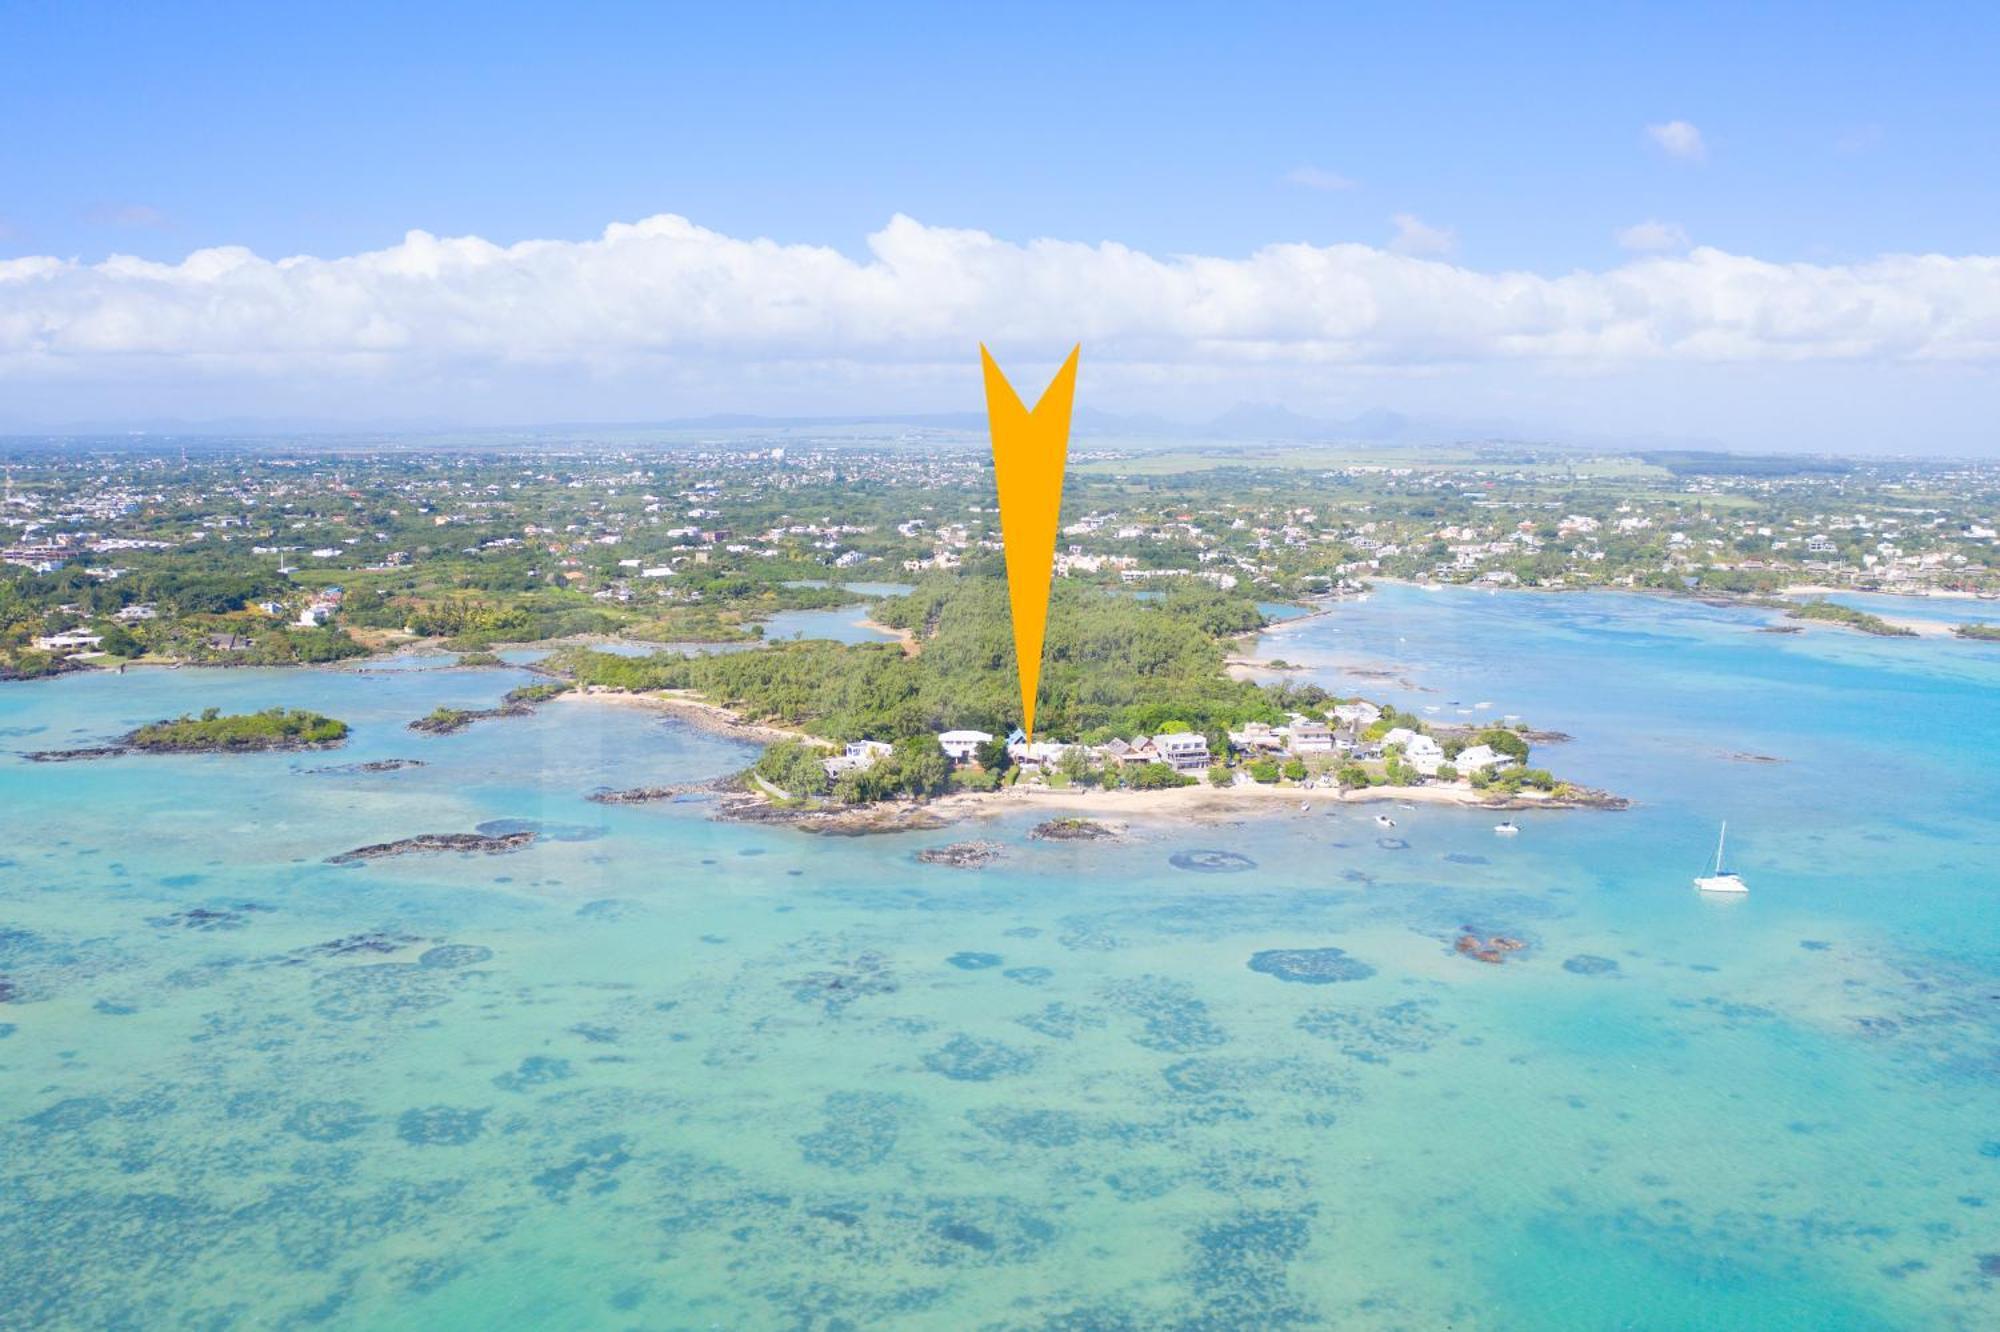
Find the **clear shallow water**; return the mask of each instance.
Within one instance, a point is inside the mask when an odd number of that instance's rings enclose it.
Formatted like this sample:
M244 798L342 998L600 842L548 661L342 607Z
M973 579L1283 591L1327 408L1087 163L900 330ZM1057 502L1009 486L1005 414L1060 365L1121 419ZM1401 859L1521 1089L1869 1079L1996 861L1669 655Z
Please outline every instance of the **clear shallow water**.
M848 644L868 642L896 641L898 635L866 623L872 605L862 605L829 609L784 611L773 614L764 623L764 637L766 642L779 642L795 638L830 640Z
M1630 813L1527 815L1515 840L1470 811L1402 810L1393 850L1366 813L1301 813L1216 827L1146 826L1121 845L1034 844L1023 825L849 841L711 823L700 805L603 807L589 789L686 780L741 764L747 751L630 708L574 701L434 739L402 729L436 704L497 700L519 672L136 672L0 688L0 748L56 748L199 706L312 705L357 725L346 750L303 756L140 758L47 767L0 758L0 969L16 992L0 1016L0 1307L30 1326L677 1327L1983 1327L2000 1308L1979 1256L2000 1250L2000 994L1993 753L2000 660L1968 643L1755 633L1763 615L1633 597L1433 594L1393 588L1269 635L1261 651L1308 663L1328 685L1452 713L1481 700L1578 737L1545 753L1552 767L1639 799ZM531 819L552 836L514 856L322 864L354 844ZM1704 902L1687 885L1725 815L1751 898ZM981 872L915 865L915 850L971 834L1004 842L1007 857ZM1464 925L1530 943L1501 968L1456 957L1449 942ZM382 774L304 771L390 756L428 765ZM1175 855L1232 851L1240 872L1176 869ZM1302 984L1268 950L1326 949Z

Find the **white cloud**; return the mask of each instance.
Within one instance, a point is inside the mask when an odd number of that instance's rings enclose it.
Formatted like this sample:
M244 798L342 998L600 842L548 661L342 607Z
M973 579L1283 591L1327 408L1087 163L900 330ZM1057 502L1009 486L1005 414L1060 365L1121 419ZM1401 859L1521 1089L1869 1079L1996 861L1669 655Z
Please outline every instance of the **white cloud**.
M1358 182L1338 173L1310 165L1301 165L1288 172L1285 178L1288 183L1310 189L1325 192L1347 191L1357 188Z
M1095 371L1219 385L1277 375L1307 382L1330 367L1418 374L1441 366L1530 365L1568 375L1657 366L1786 362L2000 364L2000 257L1895 254L1856 264L1773 263L1708 248L1645 257L1599 272L1491 272L1361 244L1267 246L1246 256L1151 255L1114 242L1015 241L894 217L858 260L829 247L735 238L667 214L613 227L591 241L530 240L511 245L413 232L391 248L339 258L266 259L234 246L196 251L175 264L117 255L97 263L45 256L0 260L0 378L18 407L36 384L228 381L324 387L358 380L424 386L448 411L468 385L536 378L570 385L577 411L590 403L590 385L625 375L663 384L726 386L751 408L759 385L782 384L795 402L838 388L858 394L965 370L979 341L1027 357L1080 340ZM1404 216L1398 241L1434 247L1447 234Z
M1685 230L1679 224L1654 220L1647 220L1617 231L1616 240L1623 249L1644 252L1680 251L1690 248L1690 240Z
M1398 254L1417 256L1442 256L1452 252L1456 245L1456 237L1452 230L1427 224L1413 214L1399 213L1391 219L1397 231L1389 247Z
M1691 123L1681 119L1647 126L1646 133L1656 145L1670 156L1687 161L1700 162L1706 160L1707 148L1701 131Z

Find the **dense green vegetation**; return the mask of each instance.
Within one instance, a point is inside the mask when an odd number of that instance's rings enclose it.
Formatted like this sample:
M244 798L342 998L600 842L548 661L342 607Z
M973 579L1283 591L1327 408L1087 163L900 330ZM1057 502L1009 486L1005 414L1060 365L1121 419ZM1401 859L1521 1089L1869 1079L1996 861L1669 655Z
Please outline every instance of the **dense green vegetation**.
M224 715L212 707L199 715L152 723L135 730L124 742L136 749L156 751L239 751L332 746L347 738L347 723L305 710L275 708L255 713Z
M1976 623L1966 623L1955 627L1954 632L1958 637L1975 640L1995 642L2000 642L2000 624Z
M578 649L559 654L554 663L581 683L632 689L688 688L749 717L794 725L832 740L891 739L965 727L1003 735L1019 721L1020 706L1005 588L1000 579L942 577L929 580L914 593L877 604L876 619L917 633L921 651L912 657L890 644L778 643L759 651L691 657L668 653L638 658ZM1038 734L1050 739L1094 741L1162 730L1171 722L1209 733L1251 720L1283 721L1284 713L1271 692L1224 675L1222 635L1263 623L1255 603L1196 584L1177 585L1158 601L1141 601L1111 590L1059 582L1052 603L1038 714Z
M1814 599L1788 612L1789 618L1838 624L1872 635L1891 637L1915 637L1914 631L1893 625L1876 615L1847 606L1823 600Z

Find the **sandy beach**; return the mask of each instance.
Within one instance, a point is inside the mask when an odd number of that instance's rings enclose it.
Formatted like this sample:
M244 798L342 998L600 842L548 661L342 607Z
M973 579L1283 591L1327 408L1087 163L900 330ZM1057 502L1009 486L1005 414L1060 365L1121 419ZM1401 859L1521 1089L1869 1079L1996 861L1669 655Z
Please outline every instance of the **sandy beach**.
M638 693L592 686L558 695L551 701L562 703L588 703L641 708L673 715L710 732L762 743L789 740L825 745L825 741L796 730L743 720L730 710L690 695L667 691Z

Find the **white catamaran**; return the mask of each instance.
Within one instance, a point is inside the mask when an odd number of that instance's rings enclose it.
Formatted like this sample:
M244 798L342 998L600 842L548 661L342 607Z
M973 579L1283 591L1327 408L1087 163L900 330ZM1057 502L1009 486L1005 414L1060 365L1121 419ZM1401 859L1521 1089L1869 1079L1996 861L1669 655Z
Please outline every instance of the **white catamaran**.
M1724 820L1719 835L1713 871L1709 874L1696 877L1693 881L1697 889L1706 892L1734 894L1744 894L1750 890L1737 873L1724 869L1724 848L1727 826Z

